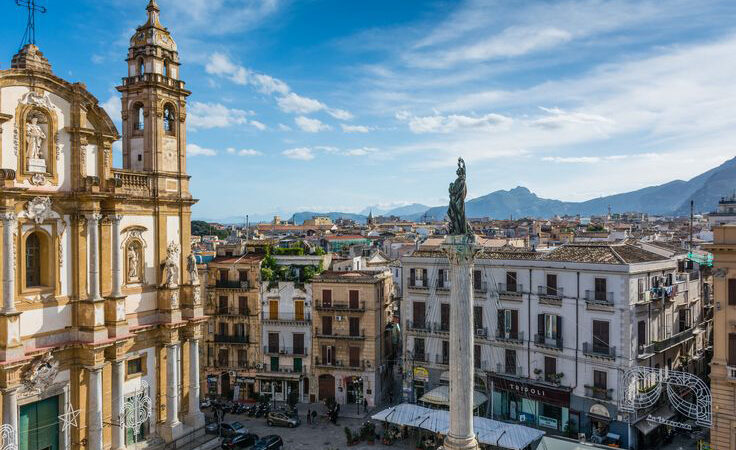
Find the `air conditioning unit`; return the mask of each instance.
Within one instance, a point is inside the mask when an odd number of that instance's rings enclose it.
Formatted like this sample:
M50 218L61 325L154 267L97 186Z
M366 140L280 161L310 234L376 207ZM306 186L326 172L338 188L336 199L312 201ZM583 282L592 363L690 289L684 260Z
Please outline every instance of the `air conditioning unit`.
M336 321L341 321L343 320L343 316L337 316L335 317Z
M234 371L232 371L228 374L232 377L235 377L236 376L236 372Z
M480 328L476 329L476 335L481 336L485 335L485 333L484 329Z
M257 363L256 366L257 369L259 370L263 369L263 364L261 363Z

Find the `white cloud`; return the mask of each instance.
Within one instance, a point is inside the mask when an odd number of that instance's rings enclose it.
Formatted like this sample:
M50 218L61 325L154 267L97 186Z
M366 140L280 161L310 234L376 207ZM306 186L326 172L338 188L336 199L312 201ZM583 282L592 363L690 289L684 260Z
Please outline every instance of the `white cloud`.
M224 35L232 33L242 33L265 23L268 18L277 14L285 2L280 0L251 0L237 1L215 0L188 0L184 2L177 0L159 0L164 15L163 20L165 24L173 27L178 35L195 35L199 38L202 34L209 35Z
M288 113L307 114L323 110L327 107L321 102L317 100L301 96L295 93L291 92L277 99L277 104L281 110Z
M329 107L319 100L299 95L291 90L288 84L267 74L257 73L247 68L232 62L228 56L219 52L214 52L209 58L205 66L206 73L226 78L239 85L249 85L264 94L275 96L278 107L286 113L301 114L307 114L322 111L339 120L350 120L354 116L347 110Z
M232 154L236 154L239 156L258 156L262 155L262 152L252 149L245 149L237 150L234 148L230 147L226 149L227 153Z
M187 154L190 156L215 156L217 153L217 151L212 149L200 147L200 146L196 144L191 143L187 145Z
M593 125L602 124L613 124L612 120L596 114L589 114L581 112L567 112L558 108L548 108L539 106L539 108L549 114L546 116L532 121L530 125L545 128L559 128L571 124L577 125L580 124L589 124Z
M121 100L118 95L112 94L105 102L100 105L107 113L113 121L115 123L119 126L122 120L121 115Z
M278 125L278 129L281 131L291 131L291 127L282 123L279 123Z
M230 126L247 124L249 122L248 117L255 114L251 111L229 108L222 104L218 103L211 103L193 102L189 105L187 120L188 125L194 129L200 129L221 128Z
M122 151L122 140L118 140L113 143L112 148L113 152L117 153L121 153Z
M343 131L343 132L350 133L369 133L372 129L371 127L360 125L354 125L340 124Z
M361 147L363 148L358 148L346 150L343 155L350 156L365 156L369 154L374 153L378 151L378 149L369 147Z
M430 133L449 133L461 130L478 130L485 131L509 126L512 122L511 118L503 115L491 113L481 116L476 117L472 116L457 114L446 115L436 114L429 116L411 116L404 112L398 112L396 117L409 122L409 127L412 132L417 134Z
M303 116L299 116L295 118L296 125L302 130L311 133L316 133L322 131L330 130L330 126L324 123L317 119L310 118Z
M259 121L254 120L250 120L250 125L262 131L266 129L267 127L266 125Z
M314 155L311 149L306 147L301 147L295 148L285 150L281 153L288 158L298 160L305 160L305 161L314 159Z
M603 162L618 161L628 159L661 159L662 155L654 153L643 153L645 154L619 155L593 156L551 156L541 157L542 161L567 164L594 164Z

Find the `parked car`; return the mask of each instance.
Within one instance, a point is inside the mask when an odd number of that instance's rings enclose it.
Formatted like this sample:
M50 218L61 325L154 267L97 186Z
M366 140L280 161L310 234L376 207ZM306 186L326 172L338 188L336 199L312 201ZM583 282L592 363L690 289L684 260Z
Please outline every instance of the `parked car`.
M300 423L298 416L291 416L283 412L273 411L267 414L266 418L266 422L268 426L283 426L293 428L299 425Z
M281 437L277 435L268 435L258 440L254 445L251 450L278 450L283 448L283 441Z
M218 425L216 421L215 421L208 423L205 428L206 433L209 434L218 434Z
M239 422L233 422L231 423L225 423L221 424L221 436L229 438L242 434L248 434L248 430ZM206 433L211 434L219 434L217 424L218 423L214 422L207 425L205 429Z
M242 448L249 448L255 444L259 439L259 438L256 434L248 433L246 434L239 434L231 438L227 438L222 442L221 448L226 450Z

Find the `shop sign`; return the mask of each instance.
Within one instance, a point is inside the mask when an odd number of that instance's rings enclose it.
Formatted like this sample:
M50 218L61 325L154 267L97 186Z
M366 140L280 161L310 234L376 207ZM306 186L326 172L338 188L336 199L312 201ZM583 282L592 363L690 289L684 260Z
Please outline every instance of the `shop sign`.
M534 425L535 417L535 416L529 413L519 413L518 418L520 423L528 423Z
M646 420L653 423L662 424L666 425L671 427L680 428L691 431L692 430L692 426L688 424L674 421L667 419L662 417L649 415Z
M558 427L558 422L556 419L543 416L538 416L538 420L539 426L555 429L555 431Z
M423 367L415 367L413 371L414 379L417 380L427 382L429 381L429 373L427 369Z
M555 389L547 386L541 386L493 376L492 378L494 385L494 390L508 391L529 399L542 401L544 403L567 407L569 406L570 398L570 392L566 390Z

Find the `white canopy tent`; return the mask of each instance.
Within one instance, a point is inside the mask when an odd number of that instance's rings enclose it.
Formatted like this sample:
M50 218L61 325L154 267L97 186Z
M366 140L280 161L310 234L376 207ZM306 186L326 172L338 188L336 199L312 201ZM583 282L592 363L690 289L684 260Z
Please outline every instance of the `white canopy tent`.
M474 421L474 430L479 443L515 450L520 450L541 438L545 434L543 431L519 425L506 423L475 416ZM411 404L404 403L373 414L372 419L402 425L424 429L436 433L446 435L449 430L449 412L444 410L435 410Z
M441 385L423 395L419 400L420 402L437 405L449 406L449 385ZM475 409L484 404L487 400L487 396L479 391L474 391L473 396L473 408Z

